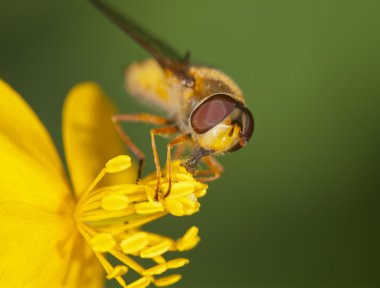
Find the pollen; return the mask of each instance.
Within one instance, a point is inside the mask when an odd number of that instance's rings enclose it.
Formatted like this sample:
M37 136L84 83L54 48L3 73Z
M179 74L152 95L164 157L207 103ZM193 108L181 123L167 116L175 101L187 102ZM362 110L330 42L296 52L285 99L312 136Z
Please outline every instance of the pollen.
M164 235L153 233L143 229L145 225L165 216L170 215L177 217L191 215L199 211L200 205L198 199L206 194L207 185L200 183L177 162L173 162L172 169L172 181L170 194L166 195L170 183L165 174L160 180L161 185L158 192L158 198L155 198L157 180L154 173L142 179L136 184L124 184L102 187L101 183L104 176L110 173L119 173L131 167L131 160L129 156L121 155L108 161L88 189L83 193L76 206L75 217L79 231L91 248L106 272L107 279L115 279L121 287L136 288L142 288L152 284L158 287L168 286L178 282L181 278L180 274L165 275L169 270L181 268L190 262L185 258L175 258L167 260L167 254L177 251L184 251L194 248L200 240L197 227L193 226L185 232L183 236L176 240ZM130 269L134 271L141 277L134 281L127 281ZM146 269L140 263L143 259L148 267ZM152 264L148 264L149 260Z

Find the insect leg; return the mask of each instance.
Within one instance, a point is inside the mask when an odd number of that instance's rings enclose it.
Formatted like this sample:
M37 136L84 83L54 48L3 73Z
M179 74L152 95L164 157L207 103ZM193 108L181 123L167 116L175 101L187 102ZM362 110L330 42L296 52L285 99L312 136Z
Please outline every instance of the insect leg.
M209 169L207 170L202 170L197 172L198 175L212 175L210 176L205 176L197 178L198 181L203 182L209 182L213 181L217 179L221 176L221 173L223 173L224 169L220 162L216 160L213 156L207 156L202 159Z
M178 145L175 150L173 154L173 159L178 160L181 158L185 151L185 146L183 145Z
M166 126L168 127L156 128L150 130L150 131L152 147L155 165L156 167L157 182L156 187L155 199L157 202L158 198L158 194L160 185L161 174L162 176L161 170L159 157L157 151L155 139L155 135L166 135L176 133L178 130L176 126Z
M113 115L112 120L118 133L122 140L136 157L138 158L139 162L137 180L140 179L143 167L145 163L145 156L143 152L134 144L130 138L122 128L120 124L122 122L140 122L149 123L157 125L164 125L169 123L169 119L161 117L155 115L147 114L141 113L143 114L127 114Z
M170 194L172 182L172 174L171 155L171 149L175 146L184 142L190 139L190 134L182 134L184 135L180 135L171 141L167 144L167 162L166 164L167 168L168 188L167 192L165 193L164 198L166 198Z

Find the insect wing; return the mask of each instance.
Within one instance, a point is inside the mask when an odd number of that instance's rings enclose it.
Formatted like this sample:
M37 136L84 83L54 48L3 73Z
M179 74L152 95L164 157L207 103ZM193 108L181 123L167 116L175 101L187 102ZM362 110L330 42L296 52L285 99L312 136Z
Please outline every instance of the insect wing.
M173 49L169 46L150 34L140 27L129 18L117 12L116 10L100 1L96 0L90 0L93 4L109 18L120 28L124 31L141 46L150 53L163 68L169 70L179 78L186 80L191 78L188 76L189 58L189 53L182 57Z

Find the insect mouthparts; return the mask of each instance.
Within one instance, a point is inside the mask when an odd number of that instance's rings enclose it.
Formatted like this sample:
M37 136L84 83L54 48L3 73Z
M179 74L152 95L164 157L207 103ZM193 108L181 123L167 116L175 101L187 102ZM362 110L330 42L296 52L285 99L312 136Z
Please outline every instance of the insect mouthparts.
M209 150L207 150L200 148L193 154L191 158L186 161L181 163L181 166L185 167L187 171L193 174L194 174L197 168L198 164L202 157L204 157L213 153L215 151Z

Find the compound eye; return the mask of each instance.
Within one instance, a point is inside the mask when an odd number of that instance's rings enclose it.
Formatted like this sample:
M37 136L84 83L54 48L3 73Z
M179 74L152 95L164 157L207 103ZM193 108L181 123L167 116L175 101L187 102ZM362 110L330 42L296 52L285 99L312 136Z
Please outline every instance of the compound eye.
M205 133L214 127L222 121L229 115L237 105L237 101L231 97L227 95L223 94L218 94L213 96L212 96L202 103L195 109L191 115L190 119L191 125L193 129L196 133L201 134Z
M246 142L248 142L250 139L253 133L254 127L254 119L252 113L246 107L243 111L242 118L242 126L243 128L241 133Z
M240 141L233 146L229 151L229 152L233 152L238 150L245 146L245 145L250 139L253 133L254 127L254 119L252 114L246 107L242 108L241 121L242 128L241 133L241 141ZM244 143L243 145L241 144Z

